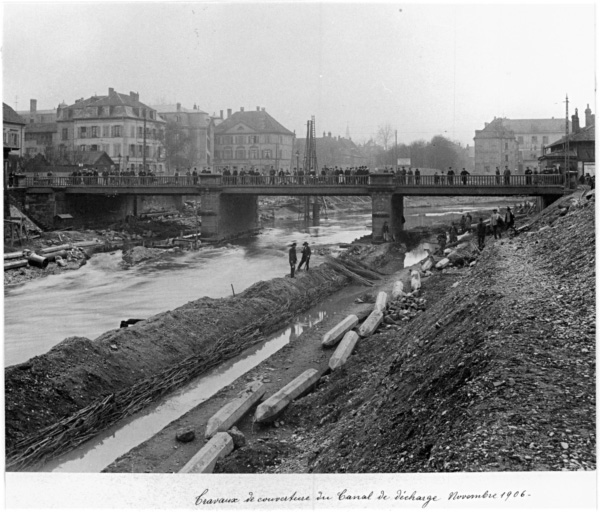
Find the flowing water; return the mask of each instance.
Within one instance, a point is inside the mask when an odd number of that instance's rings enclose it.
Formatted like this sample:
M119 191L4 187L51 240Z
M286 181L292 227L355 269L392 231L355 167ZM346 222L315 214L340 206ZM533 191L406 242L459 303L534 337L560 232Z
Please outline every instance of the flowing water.
M254 238L221 247L205 247L196 252L173 253L160 260L129 269L121 268L121 251L96 255L80 270L33 281L5 291L5 366L16 364L44 352L69 335L93 338L110 329L116 328L122 318L144 318L176 307L202 296L220 297L240 292L255 282L282 276L289 271L287 263L287 246L294 240L300 245L305 239L314 245L345 243L370 233L371 214L365 213L343 213L321 220L319 227L295 222L279 222ZM82 472L99 472L121 455L158 432L169 423L203 402L247 372L302 333L305 328L313 326L338 310L336 299L330 298L314 308L295 318L287 328L275 333L265 340L149 407L126 419L77 449L45 466L41 471ZM452 207L445 212L440 208L413 209L405 213L407 228L429 225L443 216L444 220L455 220L470 207L459 209ZM410 266L427 256L427 249L434 249L428 244L422 244L405 255L405 266ZM314 253L310 265L319 265L323 258Z

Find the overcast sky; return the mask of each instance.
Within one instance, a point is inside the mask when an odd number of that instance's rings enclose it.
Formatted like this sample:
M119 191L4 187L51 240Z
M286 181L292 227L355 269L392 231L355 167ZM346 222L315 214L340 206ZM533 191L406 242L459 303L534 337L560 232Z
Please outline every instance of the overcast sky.
M571 114L577 106L582 116L588 102L595 113L595 4L570 5L535 5L500 4L495 6L435 4L297 3L92 3L58 4L48 2L4 4L3 35L3 101L20 110L28 110L30 97L38 100L38 109L54 108L63 100L70 105L78 98L107 93L109 86L122 93L139 92L141 101L147 104L179 102L190 109L195 102L202 110L219 115L219 110L262 107L300 137L305 137L306 121L315 114L317 134L327 131L344 136L348 125L352 139L360 142L375 134L379 125L388 123L397 130L400 144L441 134L465 144L472 144L474 132L496 116L512 118L565 118L565 94L569 94Z

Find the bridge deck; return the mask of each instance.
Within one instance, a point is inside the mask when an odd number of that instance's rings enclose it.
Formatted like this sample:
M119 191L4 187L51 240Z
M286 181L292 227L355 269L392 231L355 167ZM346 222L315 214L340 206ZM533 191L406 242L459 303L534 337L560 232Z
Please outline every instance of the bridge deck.
M194 195L213 190L226 194L246 195L299 196L323 195L328 196L367 196L379 191L409 196L463 196L558 195L564 193L564 179L562 175L512 175L507 182L504 177L484 175L455 176L451 179L447 177L421 176L418 181L413 177L405 179L388 174L342 177L306 177L288 176L280 177L258 176L232 177L202 174L196 177L181 176L141 177L71 177L27 178L24 184L28 192L35 193L60 189L69 194L122 195Z

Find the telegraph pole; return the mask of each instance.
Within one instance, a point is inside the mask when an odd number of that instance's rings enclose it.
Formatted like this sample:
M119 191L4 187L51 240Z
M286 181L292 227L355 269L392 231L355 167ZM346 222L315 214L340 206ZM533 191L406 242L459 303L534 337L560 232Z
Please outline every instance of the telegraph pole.
M144 174L146 171L146 121L147 111L148 110L144 109L143 128L143 163L143 168Z
M565 189L567 186L568 173L568 169L569 137L569 114L568 103L569 105L568 97L567 93L565 103L566 101L566 108L565 131L565 169L564 173L565 185Z
M395 153L394 151L395 157L395 171L397 175L398 169L398 165L397 146L397 128L395 131Z

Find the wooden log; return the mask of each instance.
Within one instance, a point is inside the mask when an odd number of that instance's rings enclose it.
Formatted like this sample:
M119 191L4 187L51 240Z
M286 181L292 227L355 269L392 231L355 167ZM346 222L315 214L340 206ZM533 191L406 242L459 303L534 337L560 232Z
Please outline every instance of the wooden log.
M73 244L76 247L82 248L83 247L90 247L103 244L104 243L97 240L95 241L87 241L77 242Z
M387 293L382 291L378 293L375 305L375 310L384 311L385 311L387 303Z
M17 259L23 258L24 254L24 251L16 251L18 252L6 253L4 255L4 260Z
M224 457L233 451L234 445L233 440L229 434L223 432L219 432L210 439L184 466L178 473L212 473L214 467L219 459Z
M49 247L41 249L41 252L44 254L55 252L63 250L67 250L71 249L71 244L64 244L64 245Z
M382 312L376 309L371 314L359 328L358 331L359 336L363 337L367 337L371 335L377 328L383 320L384 316Z
M26 259L21 259L19 260L11 260L4 263L4 271L8 270L23 267L28 265L28 260Z
M321 342L323 346L329 347L335 345L344 335L348 331L354 328L358 323L358 317L353 314L348 316L342 321L326 333L324 334Z
M421 265L421 270L425 272L426 271L430 270L432 267L434 262L433 261L431 258L426 259Z
M392 293L392 299L394 300L402 296L403 294L403 290L404 286L402 281L396 281L393 286Z
M296 398L313 386L318 381L322 373L315 369L309 369L281 389L265 401L259 405L254 416L254 420L258 422L268 422L273 419Z
M208 439L218 432L224 432L228 430L240 420L248 410L262 398L266 391L266 386L260 381L254 381L247 386L235 399L227 404L208 420L205 435Z
M354 331L350 331L346 333L330 359L328 364L330 369L334 371L344 365L350 356L355 346L359 339L359 335Z

